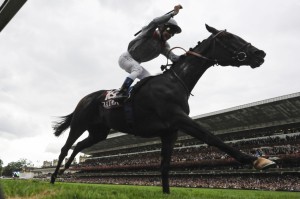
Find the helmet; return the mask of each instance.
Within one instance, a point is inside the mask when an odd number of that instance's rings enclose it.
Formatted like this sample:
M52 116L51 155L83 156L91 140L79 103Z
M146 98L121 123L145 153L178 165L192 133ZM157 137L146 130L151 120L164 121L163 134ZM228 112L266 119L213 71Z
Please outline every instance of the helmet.
M170 20L164 24L165 27L169 27L173 29L175 29L177 34L180 33L181 33L182 30L181 29L178 25L176 21L172 18L170 18Z

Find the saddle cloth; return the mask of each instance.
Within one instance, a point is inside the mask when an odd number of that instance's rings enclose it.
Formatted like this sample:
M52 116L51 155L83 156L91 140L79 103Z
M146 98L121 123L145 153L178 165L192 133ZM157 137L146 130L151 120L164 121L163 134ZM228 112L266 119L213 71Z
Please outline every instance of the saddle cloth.
M154 76L150 76L146 78L145 78L140 81L135 85L134 86L129 88L129 96L127 99L119 101L114 100L115 97L119 90L115 89L109 90L105 90L103 94L101 95L100 100L101 103L103 108L108 109L113 109L122 108L125 114L125 119L130 128L133 128L134 124L134 118L133 109L134 97L133 97L145 83L153 77Z
M132 98L135 93L149 80L152 78L153 78L153 76L149 76L149 77L143 79L136 84L132 87L130 87L128 92L129 94L129 95L128 99L118 101L114 100L114 99L118 92L118 89L106 90L102 95L101 103L102 103L103 108L107 109L111 109L123 107L125 105L131 106L132 104Z

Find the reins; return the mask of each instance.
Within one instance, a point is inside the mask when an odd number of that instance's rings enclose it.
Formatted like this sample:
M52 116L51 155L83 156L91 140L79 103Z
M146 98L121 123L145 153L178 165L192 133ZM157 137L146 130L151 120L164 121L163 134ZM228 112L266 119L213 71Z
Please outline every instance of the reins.
M190 51L192 50L186 51L184 48L180 47L175 47L171 48L168 52L167 57L170 57L169 56L170 52L175 49L180 49L182 50L187 54L193 55L199 58L204 59L208 61L212 61L213 62L217 65L218 65L218 61L215 59L211 59L207 57L200 54L201 53L197 53L193 51ZM162 71L166 70L168 65L169 66L173 65L168 63L169 59L167 58L167 62L166 65L162 65L161 68Z
M188 95L194 96L188 89L186 85L183 81L176 73L173 69L169 69L173 72L174 75L179 81L182 85L186 91L187 95L190 96Z

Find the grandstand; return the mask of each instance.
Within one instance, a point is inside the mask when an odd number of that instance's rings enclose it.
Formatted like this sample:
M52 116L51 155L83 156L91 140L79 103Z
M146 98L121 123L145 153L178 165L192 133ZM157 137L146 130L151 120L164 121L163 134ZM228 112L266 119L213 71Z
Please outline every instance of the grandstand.
M218 149L207 145L181 132L175 147L171 164L171 176L170 180L171 186L229 188L258 189L300 191L300 92L278 97L231 108L197 116L193 119L231 145L247 153L267 157L276 161L278 167L263 171L256 171L250 166L242 165ZM93 146L83 151L88 157L86 161L72 166L71 170L76 174L66 174L63 180L80 182L122 184L151 185L160 185L160 175L159 171L160 161L160 142L159 138L146 139L117 132L113 132L108 139Z
M280 134L280 130L285 128L292 129L300 126L300 92L292 94L256 102L244 105L222 110L197 116L192 118L204 127L212 132L216 135L244 134L247 136L251 136L253 132L262 131L278 131ZM117 150L134 148L143 146L147 146L156 144L160 144L160 140L156 138L151 139L147 138L142 138L117 132L108 137L110 138L93 146L83 151L83 153L94 156L107 151L110 152ZM190 139L192 138L180 132L179 141Z

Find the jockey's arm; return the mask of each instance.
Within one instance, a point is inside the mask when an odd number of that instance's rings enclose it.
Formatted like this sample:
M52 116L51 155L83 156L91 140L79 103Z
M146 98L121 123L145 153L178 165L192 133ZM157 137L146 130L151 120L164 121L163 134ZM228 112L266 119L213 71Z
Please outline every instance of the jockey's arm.
M177 12L175 15L175 12L171 12L173 13L169 13L156 18L151 21L148 25L143 27L142 30L141 35L149 35L151 36L156 29L157 28L162 25L168 22L170 19L171 18L177 14Z

